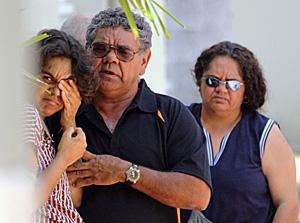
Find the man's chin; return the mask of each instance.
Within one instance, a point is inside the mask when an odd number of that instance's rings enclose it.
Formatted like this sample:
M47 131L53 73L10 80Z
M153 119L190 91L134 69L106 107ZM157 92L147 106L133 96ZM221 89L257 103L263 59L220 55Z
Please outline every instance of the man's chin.
M104 91L110 91L120 88L120 83L118 83L114 81L107 81L104 80L99 84L99 88L97 88L101 91L99 92Z

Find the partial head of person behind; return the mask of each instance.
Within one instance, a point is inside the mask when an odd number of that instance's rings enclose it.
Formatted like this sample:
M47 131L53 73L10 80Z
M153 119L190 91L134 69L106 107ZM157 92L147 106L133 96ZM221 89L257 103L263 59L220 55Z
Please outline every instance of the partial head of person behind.
M73 37L78 41L79 41L82 46L84 47L86 43L86 34L87 28L91 22L92 19L94 15L90 13L85 13L87 14L76 14L69 17L68 17L62 25L60 29L60 30L65 32Z
M91 72L91 63L89 58L80 43L71 36L62 31L53 29L39 31L39 35L45 33L48 37L30 46L26 53L31 53L27 56L27 64L39 64L32 69L28 65L26 69L29 73L37 75L37 79L44 83L39 88L35 88L33 100L42 116L47 117L62 109L64 105L61 96L61 91L58 87L58 85L62 80L67 81L72 81L78 87L83 102L89 103L92 99L94 87L92 87L94 79L90 78ZM32 63L28 63L29 60Z
M243 111L254 111L260 108L264 105L267 90L266 85L266 81L263 74L262 69L258 61L254 55L250 50L245 47L238 44L227 41L225 41L216 44L205 50L201 54L197 59L197 61L194 67L194 73L199 90L201 91L201 82L205 81L207 85L212 87L216 87L222 84L230 91L237 91L243 84L245 88L243 101L241 107ZM226 81L224 82L213 77L213 78L204 76L204 73L209 69L211 62L215 59L221 57L225 57L230 58L237 62L239 66L239 72L243 82L233 81Z

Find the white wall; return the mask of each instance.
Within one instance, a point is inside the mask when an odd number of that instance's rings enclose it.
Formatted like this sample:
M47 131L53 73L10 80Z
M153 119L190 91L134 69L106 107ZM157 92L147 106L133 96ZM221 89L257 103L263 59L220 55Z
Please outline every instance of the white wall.
M21 146L21 114L20 116L22 105L21 89L20 58L20 49L22 32L21 31L20 19L21 5L19 0L10 1L6 0L0 0L0 25L1 29L0 42L0 73L1 77L0 96L1 105L0 114L0 222L20 223L29 223L30 207L31 202L30 197L30 183L27 182L22 164L26 152Z
M37 34L41 29L50 28L57 28L59 21L59 0L22 0L22 10L20 10L20 14L22 23L21 29L22 28L24 38L29 38Z
M203 50L218 42L226 40L230 40L233 38L232 15L232 8L230 4L230 0L188 0L188 4L182 0L173 0L171 1L167 1L167 8L188 27L185 31L169 18L167 20L167 28L170 32L171 40L166 42L166 51L168 90L168 94L179 99L183 102L188 105L192 103L201 101L200 95L195 83L195 79L191 72L193 68L197 58Z
M279 122L282 130L294 150L300 152L300 92L300 30L299 26L300 18L300 0L294 0L283 1L277 0L254 0L250 1L232 0L234 16L234 25L238 42L250 48L257 56L262 65L267 79L269 92L268 97L268 101L264 109L265 113L269 115Z

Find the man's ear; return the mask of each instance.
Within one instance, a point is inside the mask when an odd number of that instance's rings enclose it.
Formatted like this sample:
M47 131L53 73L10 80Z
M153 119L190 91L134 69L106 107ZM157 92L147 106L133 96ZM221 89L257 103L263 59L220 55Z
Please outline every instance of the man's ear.
M151 51L149 48L142 54L144 54L141 62L141 69L140 76L142 76L145 72L146 69L151 57Z

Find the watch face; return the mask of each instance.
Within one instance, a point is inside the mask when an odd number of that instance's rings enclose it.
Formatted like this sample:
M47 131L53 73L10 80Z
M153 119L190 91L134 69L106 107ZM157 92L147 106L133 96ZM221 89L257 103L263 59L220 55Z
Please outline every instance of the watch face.
M139 175L140 174L136 171L138 170L132 170L130 173L130 174L129 178L133 180L134 180L138 179Z
M134 184L139 180L140 176L140 171L137 165L132 165L126 172L126 181L132 184Z

